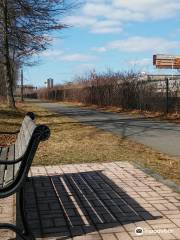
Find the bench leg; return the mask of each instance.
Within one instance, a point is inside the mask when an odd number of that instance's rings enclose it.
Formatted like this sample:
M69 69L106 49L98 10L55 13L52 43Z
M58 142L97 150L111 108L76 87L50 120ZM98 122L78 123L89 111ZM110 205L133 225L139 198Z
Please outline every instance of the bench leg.
M0 222L0 229L8 229L14 232L23 240L29 240L23 235L22 231L18 228L16 228L18 227L12 224L7 224L9 223L5 224L1 224Z
M27 235L29 231L28 226L24 213L24 193L23 188L21 188L19 193L16 193L20 196L17 196L19 203L19 207L20 215L24 231L24 234Z
M21 227L18 227L15 225L7 223L0 223L0 229L7 229L12 231L16 233L16 239L27 240L33 240L35 239L31 234L28 228L27 222L25 218L24 211L24 200L23 188L21 188L17 194L17 200L16 205L17 205L19 209L20 217L21 219L16 219L16 223L17 222L20 220L21 220L22 224L22 230Z
M34 240L34 238L31 233L28 227L28 224L25 217L24 202L24 191L22 187L17 194L17 202L19 209L20 216L22 224L23 230L23 234L26 238L26 239L30 240Z
M7 229L12 231L16 233L16 239L27 240L35 240L35 239L32 235L28 227L28 225L25 217L24 210L24 192L22 187L17 193L16 196L16 204L18 210L20 210L16 213L20 213L20 217L17 219L16 220L17 223L21 222L22 223L22 227L17 227L16 225L7 223L0 223L0 229Z

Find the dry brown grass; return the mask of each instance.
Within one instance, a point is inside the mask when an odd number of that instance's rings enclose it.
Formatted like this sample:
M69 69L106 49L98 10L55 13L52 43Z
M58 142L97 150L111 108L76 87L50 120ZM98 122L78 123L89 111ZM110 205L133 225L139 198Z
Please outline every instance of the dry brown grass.
M0 132L5 130L10 131L18 129L26 111L34 111L37 117L37 123L47 124L51 130L51 136L49 140L41 144L39 148L34 161L34 165L52 165L56 164L79 163L96 162L127 161L139 163L154 170L166 178L170 179L180 184L180 160L171 158L168 156L157 152L145 146L126 139L126 140L120 138L112 134L91 126L84 125L74 120L74 119L57 115L41 108L36 105L29 104L18 104L18 110L14 111L7 109L4 104L0 106ZM4 143L5 138L0 138L0 143ZM13 139L6 139L10 142Z

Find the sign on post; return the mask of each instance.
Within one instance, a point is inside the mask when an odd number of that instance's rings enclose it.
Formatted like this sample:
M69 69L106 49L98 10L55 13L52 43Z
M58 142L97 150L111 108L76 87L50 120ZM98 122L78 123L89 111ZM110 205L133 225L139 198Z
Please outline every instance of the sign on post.
M156 68L167 69L180 69L180 55L172 55L156 54L158 55L153 55L153 65L157 66L156 67Z

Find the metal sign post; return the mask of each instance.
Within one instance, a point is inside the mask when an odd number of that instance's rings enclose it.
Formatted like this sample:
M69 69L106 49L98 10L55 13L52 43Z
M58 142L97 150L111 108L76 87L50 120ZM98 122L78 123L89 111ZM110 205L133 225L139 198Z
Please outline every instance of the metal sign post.
M172 71L172 73L170 79L169 78L165 78L166 90L166 114L170 113L169 112L169 80L173 81L174 79L174 75L173 70L176 69L180 69L180 55L173 55L157 54L158 55L153 55L153 65L154 65L159 69L171 69Z

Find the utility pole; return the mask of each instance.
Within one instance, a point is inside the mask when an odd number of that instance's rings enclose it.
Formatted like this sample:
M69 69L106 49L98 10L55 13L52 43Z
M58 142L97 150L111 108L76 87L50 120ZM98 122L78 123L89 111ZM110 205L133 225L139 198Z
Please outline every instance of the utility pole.
M24 101L23 92L23 87L24 89L23 82L23 69L21 69L21 101L23 102Z

